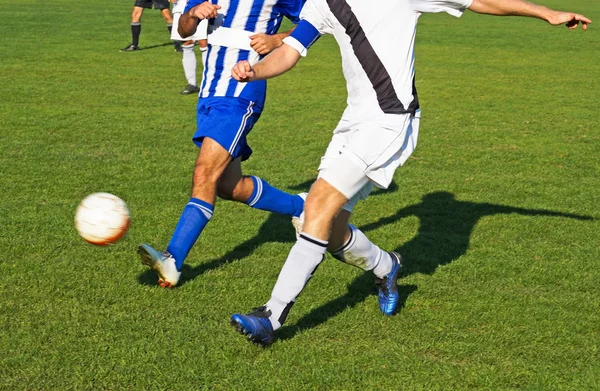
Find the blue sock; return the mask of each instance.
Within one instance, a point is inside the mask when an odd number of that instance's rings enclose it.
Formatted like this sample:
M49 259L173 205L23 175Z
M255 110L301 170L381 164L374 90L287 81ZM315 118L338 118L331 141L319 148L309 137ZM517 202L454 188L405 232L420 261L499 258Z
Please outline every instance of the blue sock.
M214 210L214 206L204 201L195 198L191 198L187 205L186 205L178 222L167 249L168 252L172 255L176 262L177 269L180 271L185 259L204 228L212 216Z
M304 199L298 195L293 195L286 193L271 186L265 181L259 177L251 176L254 184L254 189L246 204L254 208L284 215L299 217L302 212L304 205Z

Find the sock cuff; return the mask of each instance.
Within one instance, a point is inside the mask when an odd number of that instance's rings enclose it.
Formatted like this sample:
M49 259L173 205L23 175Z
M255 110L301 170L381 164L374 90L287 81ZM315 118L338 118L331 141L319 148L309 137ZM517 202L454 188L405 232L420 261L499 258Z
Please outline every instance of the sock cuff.
M199 47L199 50L202 52L206 52L208 49L208 47Z
M301 245L309 248L317 252L324 254L327 248L328 242L317 238L306 233L302 232L299 236L297 243Z
M133 22L132 21L131 26L141 26L141 22Z
M191 198L186 206L190 206L198 208L205 216L209 221L213 214L214 210L214 206L209 203L199 199L195 198Z
M195 45L193 43L191 44L183 44L182 47L184 49L193 49Z
M173 24L171 23L169 24L167 24L167 26L168 28L173 26Z
M254 188L252 194L246 202L246 204L252 207L253 206L257 203L260 198L261 198L264 186L263 185L263 181L259 178L255 176L251 176L252 182L253 180Z
M348 250L354 243L356 239L356 235L354 234L354 230L356 230L355 226L351 224L349 224L350 232L350 236L346 242L340 247L331 252L332 255L334 255L342 253Z

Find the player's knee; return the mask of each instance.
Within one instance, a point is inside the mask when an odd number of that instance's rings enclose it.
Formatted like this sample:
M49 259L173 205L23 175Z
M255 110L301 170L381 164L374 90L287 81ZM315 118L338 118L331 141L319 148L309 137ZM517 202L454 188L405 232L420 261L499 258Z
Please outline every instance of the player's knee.
M215 186L217 185L219 178L221 174L220 172L216 172L212 167L208 167L204 165L197 164L194 169L193 179L194 183L202 183L211 184Z
M131 15L132 23L137 23L141 21L141 19L143 12L143 8L135 7L134 8Z

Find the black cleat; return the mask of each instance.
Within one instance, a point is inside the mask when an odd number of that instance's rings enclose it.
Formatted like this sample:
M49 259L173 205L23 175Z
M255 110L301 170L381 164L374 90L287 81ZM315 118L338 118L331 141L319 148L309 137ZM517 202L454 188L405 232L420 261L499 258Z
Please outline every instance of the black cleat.
M182 43L179 41L173 41L174 48L175 52L183 52Z
M196 86L191 84L188 84L180 93L180 94L187 95L196 93L196 94L200 92L199 87Z
M120 48L120 52L130 52L137 51L141 50L138 45L131 44L126 47L121 49Z

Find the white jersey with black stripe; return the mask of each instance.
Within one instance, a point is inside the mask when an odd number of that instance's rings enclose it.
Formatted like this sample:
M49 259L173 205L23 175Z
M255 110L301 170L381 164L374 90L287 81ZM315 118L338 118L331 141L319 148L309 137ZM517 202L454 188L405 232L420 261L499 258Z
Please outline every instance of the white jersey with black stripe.
M472 0L375 0L371 1L357 0L307 0L301 14L301 22L293 33L283 41L295 48L303 55L320 34L333 34L341 50L342 65L348 91L347 106L342 120L360 122L375 121L382 126L394 126L399 121L397 114L414 113L418 108L418 99L414 83L414 45L417 21L421 12L437 12L444 11L459 17Z

